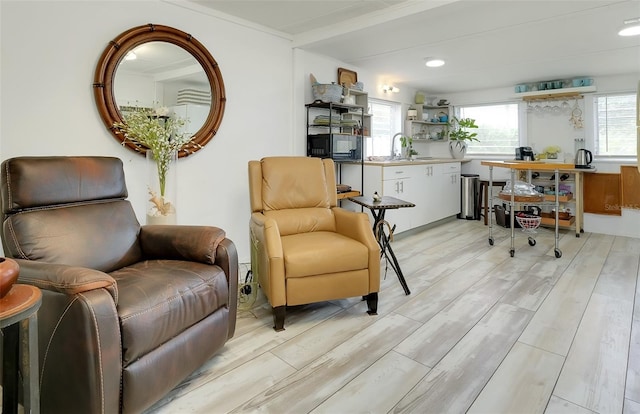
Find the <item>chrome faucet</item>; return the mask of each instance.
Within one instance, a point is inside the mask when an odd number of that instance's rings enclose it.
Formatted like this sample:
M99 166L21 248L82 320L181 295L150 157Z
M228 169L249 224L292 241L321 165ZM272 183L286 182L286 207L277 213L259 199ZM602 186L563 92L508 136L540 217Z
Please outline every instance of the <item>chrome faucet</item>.
M398 133L397 133L392 137L391 148L391 158L394 159L396 158L396 153L395 149L396 137L404 135L400 132Z

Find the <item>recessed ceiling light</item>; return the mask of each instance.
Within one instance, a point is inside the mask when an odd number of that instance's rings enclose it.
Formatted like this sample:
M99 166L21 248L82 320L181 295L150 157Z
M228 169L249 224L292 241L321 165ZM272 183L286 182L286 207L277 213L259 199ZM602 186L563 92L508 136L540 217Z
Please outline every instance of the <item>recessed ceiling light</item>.
M444 65L445 63L445 61L441 59L435 58L428 58L426 61L426 66L429 67L439 67Z
M625 26L617 33L621 36L631 36L640 35L640 18L635 18L633 19L623 21Z

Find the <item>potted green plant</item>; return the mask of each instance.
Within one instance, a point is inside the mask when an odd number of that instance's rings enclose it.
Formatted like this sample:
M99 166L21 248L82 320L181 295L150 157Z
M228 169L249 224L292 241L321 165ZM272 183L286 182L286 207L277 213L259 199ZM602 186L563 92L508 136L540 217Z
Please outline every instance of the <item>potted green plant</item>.
M480 141L476 138L478 133L469 131L469 129L474 129L479 127L475 124L475 119L471 118L458 118L455 115L449 123L449 147L453 158L464 158L467 148L468 141Z
M402 158L411 159L414 155L418 155L418 151L414 150L412 145L413 141L411 137L403 136L400 137L401 144Z

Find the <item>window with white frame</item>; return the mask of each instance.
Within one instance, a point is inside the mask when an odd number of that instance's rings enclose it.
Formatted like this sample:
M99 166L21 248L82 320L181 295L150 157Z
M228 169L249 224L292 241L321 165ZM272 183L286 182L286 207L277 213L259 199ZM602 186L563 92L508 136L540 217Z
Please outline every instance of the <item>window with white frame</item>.
M491 154L500 155L507 154L513 156L515 147L519 146L519 128L518 103L505 103L503 104L493 104L466 106L461 106L456 109L458 118L473 118L478 128L470 132L476 132L478 141L474 141L468 142L467 154Z
M636 107L636 95L631 93L626 94L611 94L594 96L594 155L603 157L622 156L637 156Z
M372 114L371 131L371 137L366 139L365 144L365 154L368 156L387 156L391 155L391 139L397 133L402 131L401 110L401 104L396 102L387 101L375 99L369 99L370 113Z

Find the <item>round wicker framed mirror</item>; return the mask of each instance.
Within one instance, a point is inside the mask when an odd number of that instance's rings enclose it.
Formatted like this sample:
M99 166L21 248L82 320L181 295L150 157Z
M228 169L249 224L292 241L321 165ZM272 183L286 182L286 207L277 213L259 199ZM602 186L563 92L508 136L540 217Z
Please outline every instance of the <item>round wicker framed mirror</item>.
M189 150L180 150L178 156L183 157L188 156L205 146L217 132L223 118L226 102L225 90L222 75L218 65L214 58L202 44L189 34L171 27L152 24L148 24L130 29L122 33L109 43L100 58L95 71L93 87L97 108L105 125L109 130L115 139L134 151L143 154L143 150L124 139L123 135L117 132L114 124L124 122L121 107L127 106L116 99L114 84L118 73L125 58L131 56L132 51L142 45L150 46L158 42L172 44L184 50L192 57L194 61L185 63L193 67L199 65L203 72L202 76L206 88L210 89L210 106L208 112L198 124L202 126L194 134ZM179 67L165 70L176 74L181 72Z

